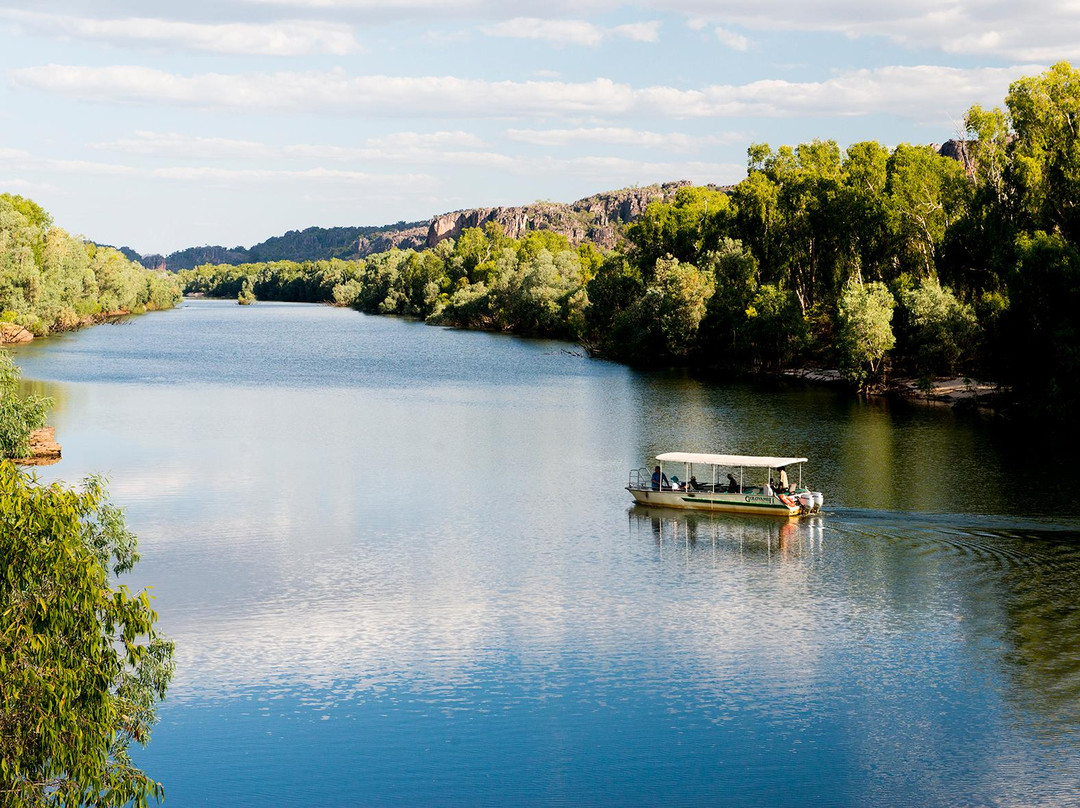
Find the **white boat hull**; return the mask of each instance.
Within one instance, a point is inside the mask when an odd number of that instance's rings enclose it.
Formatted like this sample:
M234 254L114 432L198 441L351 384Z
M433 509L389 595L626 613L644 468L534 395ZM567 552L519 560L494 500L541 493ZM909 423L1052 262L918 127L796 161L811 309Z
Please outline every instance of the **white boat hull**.
M691 491L653 490L628 486L627 489L639 504L644 505L707 511L753 514L787 517L797 517L810 512L792 498L792 504L788 504L775 495L771 496L763 494Z

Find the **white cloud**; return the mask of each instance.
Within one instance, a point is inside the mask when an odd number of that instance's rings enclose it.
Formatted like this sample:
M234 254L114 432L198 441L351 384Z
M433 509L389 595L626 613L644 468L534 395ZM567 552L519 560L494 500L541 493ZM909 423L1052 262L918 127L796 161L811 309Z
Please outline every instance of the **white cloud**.
M549 81L489 81L444 77L349 76L343 71L181 75L139 66L102 67L49 65L13 71L14 86L88 100L141 105L170 105L280 113L363 114L367 116L414 116L458 118L509 118L522 116L579 117L661 116L678 118L737 117L851 116L884 113L915 120L937 122L954 117L973 103L999 103L1012 79L1041 71L1040 65L967 69L932 66L901 66L843 72L818 83L760 80L741 85L711 85L692 90L664 86L636 87L602 78L576 83Z
M197 160L236 160L265 162L296 161L331 161L337 163L381 164L386 163L453 165L494 168L506 168L513 162L506 155L485 151L461 150L484 145L474 134L463 132L444 132L426 133L404 132L369 139L361 147L348 147L320 144L297 144L275 145L247 140L139 131L134 136L93 145L98 149L145 157Z
M723 44L733 50L744 52L748 50L751 41L746 37L728 30L721 27L717 27L714 32L717 39Z
M412 172L393 174L319 166L304 168L282 168L282 161L304 159L341 160L363 160L375 165L398 161L415 165L428 162L434 165L463 164L482 170L539 178L562 174L616 187L682 178L703 182L734 183L745 173L745 165L699 161L654 161L629 159L607 155L589 155L564 158L510 155L486 153L394 152L299 144L280 146L251 141L140 132L135 137L97 146L133 155L166 158L190 158L208 161L233 158L243 153L251 161L275 166L271 168L204 165L164 165L153 169L115 163L41 158L19 149L0 149L0 168L63 175L103 176L199 183L223 187L248 187L275 184L356 186L387 191L400 190L413 194L428 193L437 183L430 174Z
M616 26L610 30L615 34L634 41L649 42L657 42L659 38L660 21L650 21L646 22L634 23Z
M57 190L56 186L50 184L13 177L8 178L0 177L0 193L12 193L32 196L36 194L51 193L55 193Z
M1080 3L1057 0L1030 0L1020 3L991 0L952 0L944 5L936 0L880 0L872 4L834 0L824 3L792 3L787 0L645 0L630 6L686 14L690 28L701 29L711 22L764 31L786 30L836 32L853 37L883 37L912 47L937 49L949 53L987 55L1017 61L1047 62L1080 58L1080 39L1075 35L1080 26Z
M746 138L740 133L727 133L721 136L693 136L680 133L663 133L620 127L593 127L570 129L510 129L505 132L509 140L537 145L559 147L579 143L597 143L612 146L625 146L674 151L692 151L705 147L721 145Z
M640 161L608 156L586 156L563 160L553 159L521 161L515 173L533 176L543 176L559 173L572 174L578 181L583 179L602 187L627 187L635 184L644 185L676 179L688 179L696 183L735 184L747 175L745 163L717 163L698 161L672 162Z
M241 169L201 166L166 166L150 169L128 165L81 160L67 160L38 157L24 150L12 149L0 149L0 169L10 165L16 169L66 175L128 177L203 182L232 185L278 183L309 183L313 182L358 185L374 188L422 189L431 185L434 179L429 175L420 173L390 174L313 167L305 169Z
M282 21L262 24L246 23L207 24L149 18L97 19L74 17L29 11L0 10L0 19L12 20L29 32L40 35L60 36L122 44L136 43L226 54L297 56L323 53L343 55L357 51L359 47L350 28L344 25L309 21Z
M606 28L581 19L547 19L535 17L517 17L512 19L482 27L482 31L491 36L549 41L561 45L597 46L610 37L614 36L642 42L656 42L659 37L660 21L653 21L627 24Z
M464 18L477 19L497 19L512 15L561 16L570 13L582 16L591 13L604 13L628 5L622 0L516 0L512 4L500 0L246 0L248 4L296 8L364 12L367 17L378 20L397 19L428 20L434 16L459 20Z
M565 44L593 46L600 44L604 37L602 29L591 23L579 20L543 20L535 18L518 18L482 28L483 32L493 36L542 40Z

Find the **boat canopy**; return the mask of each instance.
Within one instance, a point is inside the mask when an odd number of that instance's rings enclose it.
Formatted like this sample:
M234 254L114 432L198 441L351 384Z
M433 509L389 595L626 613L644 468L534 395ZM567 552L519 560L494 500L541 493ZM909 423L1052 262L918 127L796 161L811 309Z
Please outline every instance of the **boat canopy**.
M762 468L777 468L807 462L807 458L754 456L673 452L668 452L655 456L659 462L679 462L720 466Z

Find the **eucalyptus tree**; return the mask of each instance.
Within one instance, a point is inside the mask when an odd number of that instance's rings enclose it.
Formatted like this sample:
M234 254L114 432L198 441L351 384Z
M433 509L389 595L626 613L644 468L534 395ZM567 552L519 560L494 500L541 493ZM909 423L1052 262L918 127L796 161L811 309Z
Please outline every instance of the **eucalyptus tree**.
M891 324L896 301L883 282L862 283L851 278L846 285L839 301L837 331L837 360L843 375L861 390L881 378L886 355L896 343Z
M58 483L45 486L7 461L0 464L0 803L10 808L45 806L144 806L163 795L163 787L133 765L128 749L132 742L146 744L155 718L155 704L163 698L172 672L173 646L154 629L156 618L147 593L132 594L114 578L130 570L138 559L135 537L125 528L121 512L109 503L101 479L89 478L78 491Z

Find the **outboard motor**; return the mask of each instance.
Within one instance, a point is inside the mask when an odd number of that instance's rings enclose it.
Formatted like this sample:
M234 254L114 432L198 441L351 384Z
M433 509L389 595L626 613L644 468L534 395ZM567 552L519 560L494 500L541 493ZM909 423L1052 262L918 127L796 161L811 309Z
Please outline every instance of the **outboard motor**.
M814 510L819 512L823 504L823 496L822 492L812 492L812 495L814 503Z
M802 491L797 496L800 506L808 512L812 510L814 506L814 495L808 491Z

